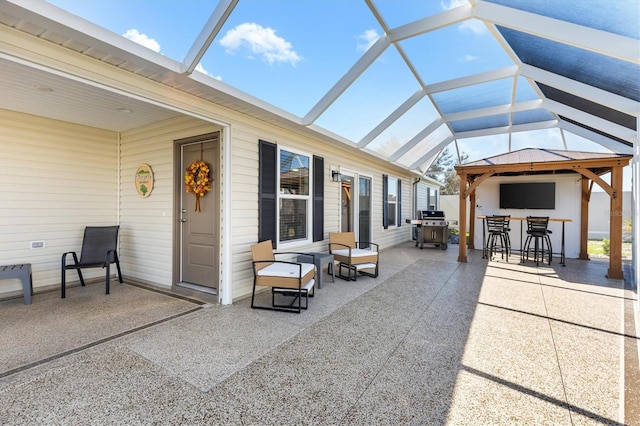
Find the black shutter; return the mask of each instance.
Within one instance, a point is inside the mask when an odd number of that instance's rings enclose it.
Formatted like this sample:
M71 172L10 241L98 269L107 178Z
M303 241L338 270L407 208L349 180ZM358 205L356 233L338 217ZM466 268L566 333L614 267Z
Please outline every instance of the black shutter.
M383 227L384 229L388 229L388 224L389 220L388 215L388 175L383 175L383 210L382 214L383 220Z
M277 244L276 231L277 209L277 145L260 139L259 145L259 230L258 241L271 240L274 250Z
M313 220L313 242L322 241L324 238L324 188L324 159L321 157L313 156L313 214L312 212Z
M397 219L396 224L399 228L401 226L402 206L402 188L401 181L399 178L397 181Z

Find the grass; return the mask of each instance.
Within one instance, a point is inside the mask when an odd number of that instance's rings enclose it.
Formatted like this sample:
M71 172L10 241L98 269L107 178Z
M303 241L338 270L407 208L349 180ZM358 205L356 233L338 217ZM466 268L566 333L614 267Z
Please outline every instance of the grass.
M604 249L602 240L588 240L587 250L588 254L597 257L608 257L608 254L606 254ZM622 247L622 257L630 259L632 251L631 250L631 242L623 242Z

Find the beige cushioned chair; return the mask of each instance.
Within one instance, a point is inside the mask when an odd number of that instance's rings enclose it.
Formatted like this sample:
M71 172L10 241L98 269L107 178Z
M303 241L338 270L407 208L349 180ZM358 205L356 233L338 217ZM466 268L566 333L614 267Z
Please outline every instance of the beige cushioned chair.
M289 252L274 253L271 240L267 240L251 246L254 279L251 305L252 309L264 309L300 313L302 309L308 309L308 297L313 297L315 282L315 265L311 263L305 263L276 260L276 255L292 254L302 254ZM272 298L271 307L255 305L256 286L271 287ZM276 295L293 298L290 304L276 304ZM304 304L301 303L304 298Z
M335 232L329 234L329 252L334 255L334 259L340 262L339 267L338 276L343 279L355 281L358 274L374 277L378 277L379 257L379 245L371 242L356 242L354 232ZM343 275L343 268L347 268L347 275ZM371 268L374 272L368 272Z

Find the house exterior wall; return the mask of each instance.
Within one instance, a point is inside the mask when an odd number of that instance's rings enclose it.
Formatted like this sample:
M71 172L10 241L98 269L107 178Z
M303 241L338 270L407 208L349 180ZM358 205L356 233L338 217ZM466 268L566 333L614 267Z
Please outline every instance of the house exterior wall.
M0 263L33 263L35 289L60 286L60 255L66 251L80 249L84 226L120 223L119 253L124 277L168 288L172 285L174 227L177 220L174 214L175 178L178 174L174 167L174 141L220 130L220 125L186 116L181 116L118 134L112 132L1 110L3 124L1 132L0 211L2 239L0 246ZM409 240L411 227L404 221L412 216L412 187L410 174L354 152L317 141L257 120L230 113L221 108L219 116L229 125L231 138L230 169L224 178L229 180L231 195L230 245L224 255L230 257L231 300L249 295L252 285L250 245L258 241L258 140L262 139L323 157L325 173L324 207L325 213L324 234L339 230L340 185L330 180L330 166L344 167L372 179L372 239L384 249ZM402 180L402 226L382 229L382 173ZM135 171L141 163L148 163L154 171L154 190L148 198L138 197L134 184ZM18 292L22 289L18 280L2 280L0 284L0 297ZM327 241L295 245L287 248L299 251L327 251ZM45 239L46 249L29 250L29 241ZM87 277L101 277L103 271L88 269Z
M592 191L589 203L588 234L588 238L598 240L609 238L610 232L610 197L606 192ZM630 223L632 216L631 191L627 191L623 193L623 241L631 241L630 227L625 226L625 223Z
M72 251L80 252L84 226L91 225L114 225L118 220L117 167L118 162L117 135L111 132L4 110L0 110L0 207L0 264L31 263L35 287L60 286L61 253ZM20 290L21 286L19 280L1 280L0 285L0 294ZM44 249L30 249L30 241L44 241ZM103 271L88 269L84 275L88 278L101 275ZM77 275L71 271L68 276L70 281L77 281Z
M33 263L35 291L47 286L59 286L60 257L63 252L80 248L84 225L119 223L121 227L119 250L124 276L168 288L172 284L173 240L177 219L174 214L178 171L174 170L174 140L201 135L222 129L221 189L222 231L221 253L222 275L230 295L226 294L223 299L227 303L250 293L252 282L249 246L258 239L258 140L263 139L287 147L323 157L325 171L324 212L324 234L340 229L340 186L330 179L330 167L342 167L372 178L372 239L383 249L410 240L410 227L404 221L412 216L412 175L404 170L335 141L303 135L239 113L197 97L46 41L3 27L1 46L4 52L64 74L161 105L178 113L178 117L119 133L1 110L0 146L2 155L0 174L0 263ZM382 174L402 180L402 215L401 226L384 230L382 224ZM154 171L155 185L151 197L139 198L133 184L133 173L141 163L148 163ZM0 297L21 290L19 281L3 279L0 283ZM328 250L326 241L290 247L299 251ZM46 249L29 250L28 243L33 240L46 240ZM102 271L86 272L100 276Z

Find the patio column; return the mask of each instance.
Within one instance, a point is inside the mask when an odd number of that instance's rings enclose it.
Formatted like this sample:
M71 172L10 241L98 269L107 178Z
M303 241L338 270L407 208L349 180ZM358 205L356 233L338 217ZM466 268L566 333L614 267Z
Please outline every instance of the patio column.
M590 180L582 175L581 184L582 189L581 194L581 213L580 236L580 248L579 259L584 260L589 260L588 249L588 229L589 207L590 197L591 193Z
M476 192L474 189L469 196L469 219L470 217L469 224L469 240L468 249L473 250L475 249L475 243L474 245L475 235L475 222L476 212L475 214L476 206Z
M622 252L622 225L623 211L622 207L623 191L623 174L622 167L618 166L613 166L611 172L611 184L613 191L610 200L610 245L609 268L607 275L608 278L621 279L623 278L621 250Z
M466 204L467 174L465 173L458 175L460 176L459 185L459 252L458 261L465 263L467 262L467 247L466 242L467 220Z

